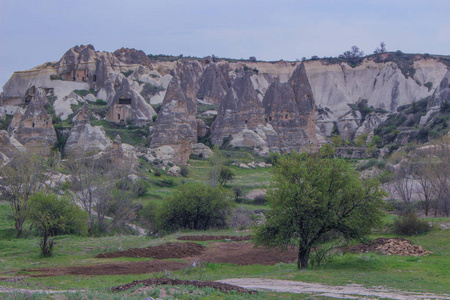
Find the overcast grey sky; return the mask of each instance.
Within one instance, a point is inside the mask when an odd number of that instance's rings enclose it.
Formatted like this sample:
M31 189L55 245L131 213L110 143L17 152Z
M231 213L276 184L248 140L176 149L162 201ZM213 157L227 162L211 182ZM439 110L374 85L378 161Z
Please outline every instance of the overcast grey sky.
M450 0L322 0L318 1L270 0L191 0L187 1L177 0L40 0L0 0L0 86L4 85L14 71L25 70L48 61L57 61L70 48L79 44L93 44L97 51L113 51L122 47L141 49L148 54L166 54L204 57L213 54L220 57L243 58L253 56L261 60L293 60L314 56L336 56L356 45L367 54L371 54L381 41L385 42L389 51L401 50L406 53L450 54Z

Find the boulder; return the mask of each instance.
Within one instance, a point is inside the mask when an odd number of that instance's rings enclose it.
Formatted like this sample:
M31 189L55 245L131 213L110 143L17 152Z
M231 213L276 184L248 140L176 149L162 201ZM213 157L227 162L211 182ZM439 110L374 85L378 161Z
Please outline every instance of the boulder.
M213 151L208 147L201 143L195 143L197 144L192 144L191 149L191 154L193 154L197 156L202 158L207 159L213 154Z
M178 177L180 176L181 168L177 166L172 166L174 167L169 168L167 172L170 176Z

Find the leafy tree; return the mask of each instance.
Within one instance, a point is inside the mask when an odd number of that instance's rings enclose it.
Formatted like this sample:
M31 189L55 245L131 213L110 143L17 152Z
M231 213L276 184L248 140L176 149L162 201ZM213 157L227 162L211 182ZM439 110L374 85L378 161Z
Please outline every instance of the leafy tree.
M222 167L219 174L219 178L218 182L223 186L227 184L227 182L232 181L235 175L231 168L230 168L226 166L222 166Z
M32 222L36 227L42 237L42 241L40 243L41 252L44 257L52 255L54 244L52 237L59 234L72 233L78 233L82 234L86 232L87 228L86 224L87 214L79 209L76 205L72 204L67 198L58 198L58 196L51 194L37 193L31 197L29 205L30 211L29 215Z
M41 156L36 153L23 152L18 154L12 158L8 164L0 168L0 184L3 196L5 196L10 205L15 224L15 228L17 232L17 238L21 238L23 233L23 225L27 218L29 210L28 206L29 198L41 188L44 186L44 179L43 175L44 167L44 161Z
M386 48L386 44L384 42L380 42L380 47L377 47L374 52L374 54L378 54L385 53L387 51Z
M158 229L164 231L172 231L181 228L189 229L204 230L212 227L221 228L226 227L226 217L232 207L232 193L220 186L214 188L210 186L196 183L187 183L180 186L178 190L171 195L163 205L158 215Z
M321 237L332 232L340 233L344 238L357 238L369 233L371 228L381 223L384 191L379 188L379 182L372 179L362 180L347 161L327 157L322 158L320 154L299 154L295 153L288 156L283 156L275 169L274 179L267 192L267 196L271 209L266 215L266 223L257 229L255 235L255 242L259 245L284 248L291 244L298 246L298 269L307 268L311 249L319 243Z
M353 46L352 45L351 50L348 50L343 53L344 58L351 59L360 57L364 56L364 52L362 51L360 51L359 47L355 46Z

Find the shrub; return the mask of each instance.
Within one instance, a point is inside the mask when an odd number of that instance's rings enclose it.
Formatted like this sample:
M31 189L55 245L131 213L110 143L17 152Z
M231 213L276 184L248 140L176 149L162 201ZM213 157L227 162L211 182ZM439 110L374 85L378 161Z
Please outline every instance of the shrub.
M142 92L140 94L145 98L149 98L147 97L155 95L157 94L161 91L162 91L166 90L161 86L155 85L150 84L152 83L146 83L143 88Z
M74 90L73 92L78 95L82 97L84 97L92 92L88 91L90 90Z
M401 235L406 235L410 236L425 233L429 231L430 229L427 222L420 219L414 212L408 212L403 214L394 221L394 232Z
M235 175L233 171L229 167L225 166L222 166L220 170L218 182L220 184L223 186L229 181L232 181Z
M233 189L233 191L235 195L235 201L238 203L242 202L242 198L244 194L244 192L242 188L243 187L238 186L234 186Z
M180 171L180 175L183 177L187 177L189 174L189 170L187 166L181 166L180 169L181 169Z
M54 244L52 237L59 234L72 233L84 234L87 230L87 214L78 207L65 198L59 198L57 195L38 193L30 198L29 209L31 221L36 227L42 237L40 243L41 253L44 257L52 255Z
M177 191L172 194L163 205L158 215L158 224L157 229L160 231L173 231L182 228L200 230L205 230L213 227L218 228L222 228L226 227L226 218L232 207L231 193L218 185L215 189L210 186L196 183L187 183L180 186Z
M266 197L264 196L266 195L257 195L254 199L253 204L256 205L266 205L267 201Z

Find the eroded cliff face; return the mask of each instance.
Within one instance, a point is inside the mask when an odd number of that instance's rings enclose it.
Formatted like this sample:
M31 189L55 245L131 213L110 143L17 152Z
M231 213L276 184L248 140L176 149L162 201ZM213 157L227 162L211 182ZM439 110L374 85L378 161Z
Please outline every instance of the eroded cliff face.
M430 116L444 101L450 101L449 70L438 58L418 55L399 56L394 53L385 53L378 57L367 57L358 66L351 66L346 62L335 60L320 60L300 62L285 62L216 61L209 57L201 60L183 59L175 61L152 60L143 51L123 48L112 53L97 51L90 45L70 48L58 62L44 64L27 71L15 72L2 89L0 118L5 118L6 114L16 114L10 126L9 137L32 136L31 132L25 133L25 121L24 116L29 109L41 116L35 125L52 113L48 106L53 106L54 116L66 120L72 119L83 103L93 104L99 98L108 104L108 112L101 116L112 123L130 120L133 124L147 126L151 124L154 111L150 104L162 106L152 133L152 147L170 145L176 149L177 162L185 162L190 152L190 144L196 142L197 134L205 138L209 133L213 143L220 144L231 135L230 145L263 148L264 154L269 150L283 152L303 149L311 144L317 145L316 133L321 142L331 135L335 126L347 140L364 133L369 135L387 116L379 113L360 118L348 105L367 100L367 105L394 113L401 106L429 97ZM195 120L197 113L197 101L212 105L208 115L213 115L217 108L217 119L210 128L203 123ZM40 100L31 101L38 89L52 96L50 104L37 104ZM54 140L51 123L43 136L34 135L34 139L49 144ZM73 123L74 136L81 133L80 126ZM86 132L85 138L97 139L97 135ZM86 124L83 130L90 129ZM424 117L423 123L430 119Z

